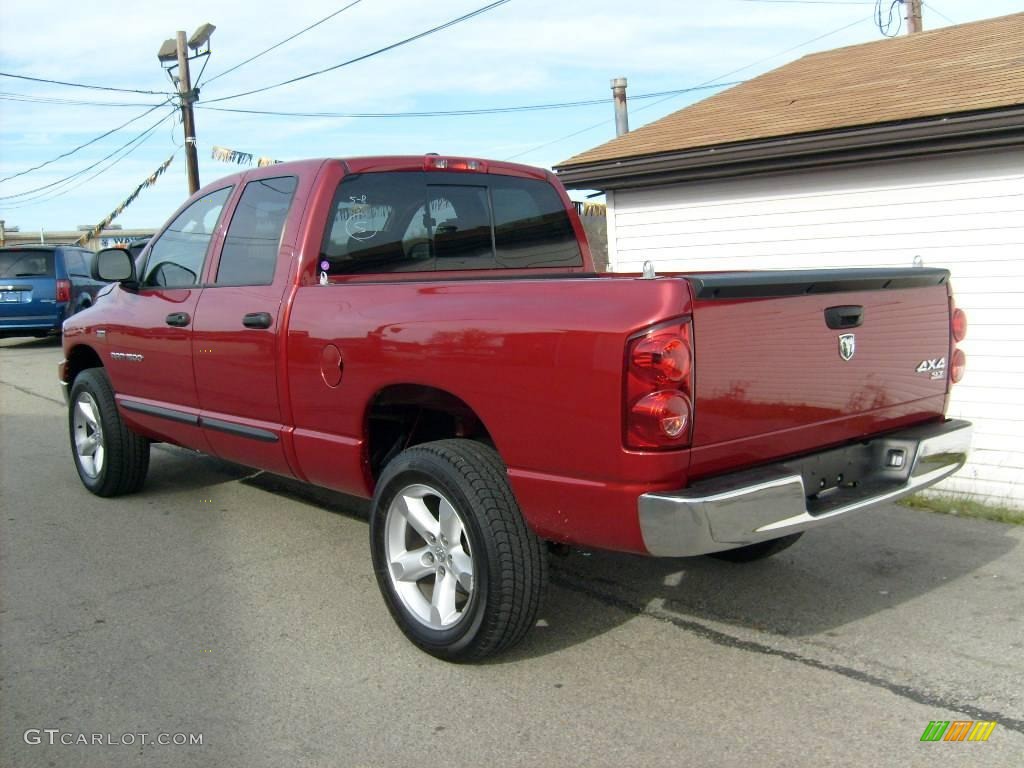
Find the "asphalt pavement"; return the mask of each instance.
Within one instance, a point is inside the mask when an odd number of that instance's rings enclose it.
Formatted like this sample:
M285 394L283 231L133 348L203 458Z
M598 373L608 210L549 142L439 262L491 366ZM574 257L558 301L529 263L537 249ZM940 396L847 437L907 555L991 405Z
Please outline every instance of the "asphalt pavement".
M706 558L659 560L597 552L578 552L552 561L552 585L538 625L515 651L479 665L449 665L417 651L392 623L372 577L364 504L176 448L155 446L148 484L139 495L112 500L97 499L80 486L68 447L66 414L55 378L61 348L53 341L4 340L0 353L0 767L235 766L702 766L963 765L1020 766L1024 749L1024 528L940 515L889 505L810 532L794 547L762 563L737 565ZM996 721L988 742L920 742L926 726L933 721Z

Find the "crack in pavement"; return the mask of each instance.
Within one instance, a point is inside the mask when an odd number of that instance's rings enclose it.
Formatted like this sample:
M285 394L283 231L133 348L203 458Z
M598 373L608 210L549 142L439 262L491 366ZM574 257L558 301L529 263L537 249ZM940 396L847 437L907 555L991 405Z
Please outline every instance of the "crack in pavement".
M0 384L7 386L24 394L42 399L55 404L63 408L65 404L61 400L47 396L4 380L0 380Z
M1007 729L1024 734L1024 720L1010 717L1001 713L927 693L911 686L893 682L854 668L824 662L792 651L775 648L752 640L746 640L711 628L695 620L687 619L610 592L597 589L579 574L563 569L551 568L550 573L551 582L563 588L592 598L603 604L631 614L646 616L669 624L723 647L778 657L816 669L841 675L849 679L888 691L895 695L923 705L962 713L976 720L995 721Z

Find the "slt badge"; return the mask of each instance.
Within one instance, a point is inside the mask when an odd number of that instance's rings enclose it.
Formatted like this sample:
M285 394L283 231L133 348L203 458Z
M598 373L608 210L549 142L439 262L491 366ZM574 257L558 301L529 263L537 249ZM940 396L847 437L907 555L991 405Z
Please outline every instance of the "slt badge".
M855 335L851 333L852 334L842 334L838 336L839 346L839 356L845 361L850 361L855 353Z

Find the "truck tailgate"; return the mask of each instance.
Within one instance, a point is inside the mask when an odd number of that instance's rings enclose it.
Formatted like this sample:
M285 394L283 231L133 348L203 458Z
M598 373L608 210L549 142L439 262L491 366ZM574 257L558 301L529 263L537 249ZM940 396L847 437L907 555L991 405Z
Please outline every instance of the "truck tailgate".
M690 468L691 480L845 443L943 416L948 387L948 361L950 345L948 271L916 268L908 269L740 273L688 275L694 290L695 394L693 449Z

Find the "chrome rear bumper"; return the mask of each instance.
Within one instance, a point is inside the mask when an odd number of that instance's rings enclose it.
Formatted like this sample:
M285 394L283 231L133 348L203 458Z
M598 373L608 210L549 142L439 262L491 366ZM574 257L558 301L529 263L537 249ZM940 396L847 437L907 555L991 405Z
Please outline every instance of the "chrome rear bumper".
M642 494L638 500L639 521L646 547L651 555L670 557L692 556L727 550L801 531L828 521L840 515L897 499L941 481L964 466L970 446L972 426L969 422L952 420L896 432L856 445L698 482L683 491ZM849 467L852 473L844 481L818 492L818 484L806 489L824 467Z

